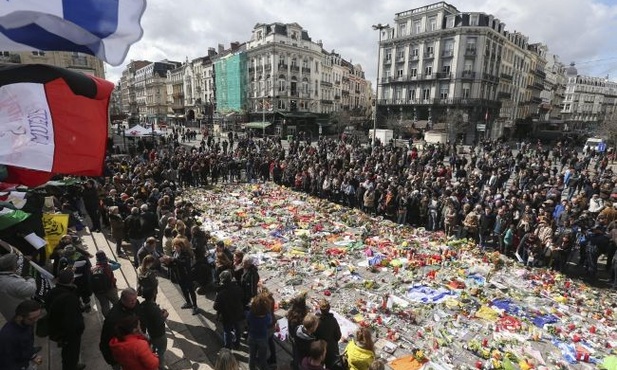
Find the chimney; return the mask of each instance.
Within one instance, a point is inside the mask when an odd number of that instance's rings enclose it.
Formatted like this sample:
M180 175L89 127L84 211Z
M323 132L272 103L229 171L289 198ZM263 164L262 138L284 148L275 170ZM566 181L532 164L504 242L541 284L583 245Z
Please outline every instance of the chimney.
M207 52L208 57L212 57L217 55L217 53L215 49L216 48L210 47L208 49L208 54Z
M232 42L231 45L231 50L234 51L238 50L240 45L240 43L236 41L237 42Z
M224 45L222 44L218 44L218 53L221 54L223 53L225 49L224 50Z
M320 47L321 48L323 49L323 44L322 40L318 40L317 43Z

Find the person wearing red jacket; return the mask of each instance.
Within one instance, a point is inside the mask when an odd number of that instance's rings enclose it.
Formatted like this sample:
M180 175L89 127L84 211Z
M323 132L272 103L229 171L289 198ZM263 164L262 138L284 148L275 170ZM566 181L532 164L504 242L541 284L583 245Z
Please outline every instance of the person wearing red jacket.
M148 341L139 328L139 318L132 316L122 319L116 326L116 336L112 337L109 343L110 349L113 356L116 361L123 369L140 370L158 370L159 364L159 359L152 351Z

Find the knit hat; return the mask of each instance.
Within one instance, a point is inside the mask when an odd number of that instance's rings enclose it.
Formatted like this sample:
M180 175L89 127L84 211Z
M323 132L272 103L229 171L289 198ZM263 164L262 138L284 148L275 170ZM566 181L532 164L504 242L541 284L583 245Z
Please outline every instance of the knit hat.
M8 253L0 257L0 271L4 272L9 271L13 271L17 266L18 257L16 254L12 253Z
M76 251L76 250L75 246L71 245L66 245L63 250L63 255L66 256L72 256Z
M63 285L68 285L73 283L74 278L74 274L72 270L70 269L64 269L57 273L57 283Z

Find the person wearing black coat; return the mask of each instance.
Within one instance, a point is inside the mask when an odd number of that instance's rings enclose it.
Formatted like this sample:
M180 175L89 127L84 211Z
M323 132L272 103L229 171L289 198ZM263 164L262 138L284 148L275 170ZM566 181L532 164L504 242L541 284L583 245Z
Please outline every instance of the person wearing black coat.
M105 360L109 365L116 366L118 365L113 356L109 346L110 339L115 335L115 326L123 319L132 316L136 316L141 317L141 307L137 297L137 292L132 288L126 288L121 292L120 299L112 308L107 315L104 320L100 338L99 348Z
M260 279L259 274L257 268L254 264L253 257L249 255L245 255L242 260L243 266L243 273L241 279L241 287L243 291L243 304L247 307L250 303L251 299L257 295L258 291L258 284Z
M73 284L74 280L74 272L70 269L60 270L57 276L57 285L49 291L45 298L46 309L48 313L49 331L49 335L50 339L58 343L62 348L61 357L63 370L71 370L82 369L86 366L82 364L78 364L81 344L81 337L85 329L85 326L81 306L80 299L77 292L77 287Z
M221 286L215 298L213 307L222 321L224 333L223 334L224 346L229 349L233 347L238 349L242 332L241 323L244 318L243 291L233 280L232 274L228 269L220 274L219 279Z
M324 362L326 369L335 370L335 363L339 355L339 348L338 343L342 336L340 326L333 314L330 311L330 303L324 299L319 302L320 311L319 320L319 324L314 334L315 338L318 340L324 340L326 343L326 356Z
M167 339L165 329L165 322L169 314L166 309L161 309L159 305L156 302L156 290L149 289L144 291L143 297L144 299L140 306L140 319L142 328L148 335L152 346L159 359L159 368L164 369L164 360L167 347Z

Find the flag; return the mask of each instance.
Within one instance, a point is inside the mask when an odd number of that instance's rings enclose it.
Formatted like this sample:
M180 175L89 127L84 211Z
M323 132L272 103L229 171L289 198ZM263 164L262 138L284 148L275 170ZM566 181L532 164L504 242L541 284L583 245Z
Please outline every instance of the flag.
M20 223L28 218L32 214L24 212L20 210L11 210L5 207L0 213L0 231Z
M44 213L42 216L42 220L45 232L45 239L47 243L46 252L48 256L53 252L53 250L58 244L60 240L64 235L68 233L69 214L54 214Z
M112 83L95 77L47 65L12 65L0 67L0 164L8 166L8 177L2 181L10 183L36 186L47 182L53 174L66 174L86 176L100 176L102 172L107 138L109 98L114 87Z
M131 45L142 37L143 32L140 21L146 6L146 0L3 0L0 9L0 50L39 50L80 52L96 56L114 66L120 65L124 60Z

